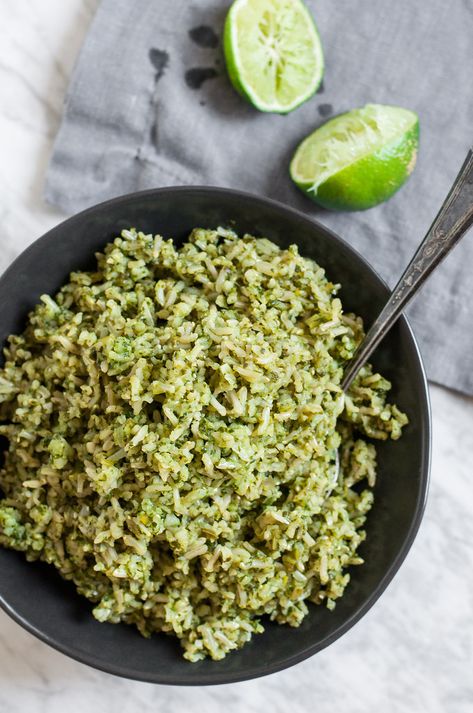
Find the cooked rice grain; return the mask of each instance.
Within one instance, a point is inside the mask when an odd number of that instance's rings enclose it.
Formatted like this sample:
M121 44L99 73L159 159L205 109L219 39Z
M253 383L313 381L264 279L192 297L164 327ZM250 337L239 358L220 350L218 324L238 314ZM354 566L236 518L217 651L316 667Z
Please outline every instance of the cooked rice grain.
M94 615L100 621L132 623L146 636L161 630L178 636L189 660L220 659L262 630L261 615L297 627L307 613L308 600L332 608L349 582L348 566L363 562L356 552L365 535L364 522L373 500L376 466L375 446L364 438L398 438L408 418L385 400L390 384L366 366L345 399L340 387L343 366L363 336L361 319L343 313L337 290L317 264L299 255L296 245L284 251L268 240L236 235L230 231L195 229L181 249L168 240L129 229L106 247L94 272L75 272L54 299L45 295L30 316L24 334L10 337L0 378L0 433L10 441L0 479L5 498L0 503L0 544L24 552L28 559L50 562L95 604ZM341 447L341 471L337 480L335 454Z

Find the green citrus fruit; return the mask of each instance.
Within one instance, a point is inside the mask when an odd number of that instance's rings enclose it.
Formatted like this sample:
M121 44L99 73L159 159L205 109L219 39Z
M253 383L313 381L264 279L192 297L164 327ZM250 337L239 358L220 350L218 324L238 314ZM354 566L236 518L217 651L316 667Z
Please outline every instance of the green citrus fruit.
M297 148L290 165L290 177L302 191L320 205L332 210L363 210L374 206L388 199L403 185L414 169L418 152L419 124L417 115L409 110L393 106L368 104L363 107L335 117L310 134Z
M224 50L229 77L237 91L259 110L265 112L288 113L312 96L320 85L324 67L322 46L314 20L302 0L235 0L227 15L224 31Z

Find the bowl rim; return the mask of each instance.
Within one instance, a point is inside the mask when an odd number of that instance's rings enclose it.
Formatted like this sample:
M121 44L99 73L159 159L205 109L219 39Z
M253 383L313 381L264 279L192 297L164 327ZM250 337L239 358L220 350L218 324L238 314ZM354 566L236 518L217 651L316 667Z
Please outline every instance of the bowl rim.
M178 685L191 686L228 684L258 678L292 667L322 650L340 638L360 620L378 600L399 570L416 537L424 514L430 481L432 429L429 388L424 364L415 335L405 314L398 318L411 342L413 355L417 362L419 382L419 390L423 395L422 418L422 448L420 474L420 488L412 521L399 551L377 586L345 622L321 640L278 662L269 665L263 663L248 674L212 672L201 676L198 681L183 680L178 676L159 673L153 676L131 669L125 665L107 664L93 655L86 654L39 629L15 611L0 591L0 608L24 629L46 644L76 661L106 673L133 680L163 685ZM81 221L101 209L127 203L132 200L154 196L160 198L170 193L213 193L216 197L229 194L239 199L260 203L262 207L286 212L291 217L321 231L355 256L389 293L389 286L362 254L336 233L311 216L282 202L264 196L226 187L199 185L178 185L143 190L120 195L93 205L63 220L35 240L15 258L0 276L0 282L15 271L20 260L40 244L49 240L66 227L72 229L77 221Z

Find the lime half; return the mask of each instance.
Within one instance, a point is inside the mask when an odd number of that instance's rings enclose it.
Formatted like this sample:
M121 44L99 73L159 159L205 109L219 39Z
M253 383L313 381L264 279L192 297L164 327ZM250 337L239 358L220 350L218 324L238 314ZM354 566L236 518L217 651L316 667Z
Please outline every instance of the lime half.
M374 206L388 199L403 185L414 169L418 150L419 124L417 115L409 110L393 106L368 104L363 107L335 117L309 135L297 148L290 165L290 176L298 187L321 206L336 210L363 210Z
M224 49L228 73L235 88L256 108L265 112L288 113L314 94L321 82L324 67L322 47L315 23L308 9L301 0L235 0L227 15L224 31Z

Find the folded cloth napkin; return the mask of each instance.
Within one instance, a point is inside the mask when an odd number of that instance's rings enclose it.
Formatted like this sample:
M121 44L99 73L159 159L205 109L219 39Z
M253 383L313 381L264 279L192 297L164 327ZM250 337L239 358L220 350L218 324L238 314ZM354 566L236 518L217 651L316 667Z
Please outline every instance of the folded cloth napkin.
M470 43L473 36L473 5L471 0L397 0L336 0L308 2L316 18L325 50L326 70L323 84L317 95L288 116L260 114L236 94L226 76L221 44L223 22L229 3L219 0L102 0L82 49L66 99L65 111L48 170L45 193L46 200L69 213L111 197L136 190L171 184L207 184L235 187L277 198L308 213L340 234L365 256L392 286L434 217L473 140L473 56ZM413 109L421 116L421 149L417 168L407 185L390 202L361 214L336 214L320 211L291 185L287 167L293 151L303 137L329 117L368 102L395 104ZM409 311L431 380L473 395L473 308L471 304L471 274L473 267L473 235L469 235L438 270Z

